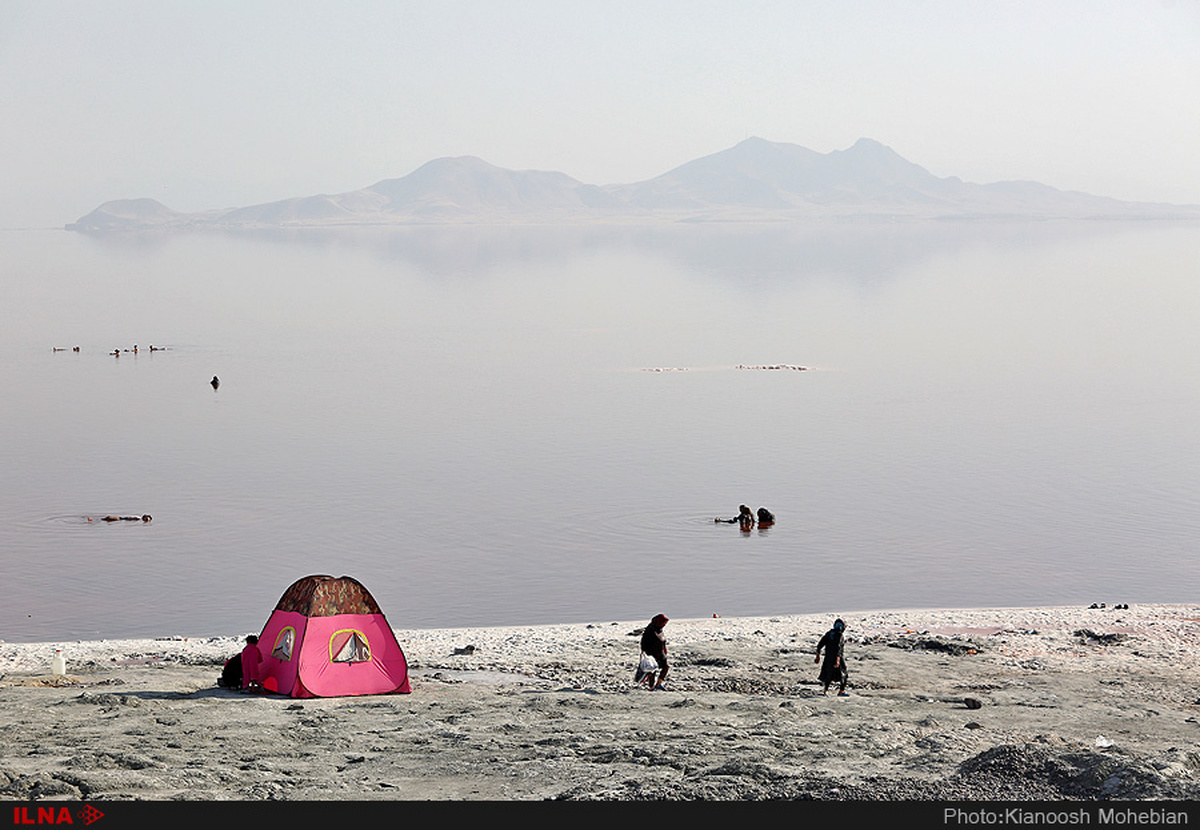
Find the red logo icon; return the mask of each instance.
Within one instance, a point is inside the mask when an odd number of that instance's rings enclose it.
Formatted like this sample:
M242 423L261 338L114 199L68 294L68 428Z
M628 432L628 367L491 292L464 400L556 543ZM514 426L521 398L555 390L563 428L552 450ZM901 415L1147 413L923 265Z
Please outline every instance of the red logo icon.
M74 825L77 820L87 827L102 817L104 813L87 803L73 816L69 807L35 806L17 806L13 808L13 823L17 825L41 825L45 824L66 825Z

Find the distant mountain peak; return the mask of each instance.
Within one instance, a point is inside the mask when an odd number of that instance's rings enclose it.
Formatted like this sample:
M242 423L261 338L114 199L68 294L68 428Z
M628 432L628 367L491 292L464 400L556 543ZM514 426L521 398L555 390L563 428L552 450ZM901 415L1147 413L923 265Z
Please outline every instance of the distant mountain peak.
M744 139L732 148L766 148L779 146L777 142L773 142L758 136L752 136Z
M894 152L891 147L871 138L865 137L860 137L847 151L886 151L890 153Z
M914 163L906 159L889 146L876 140L864 137L857 140L853 145L843 150L835 150L828 154L829 156L861 160L869 160L875 163L882 161L897 163L912 167L920 167Z
M165 226L176 222L180 215L156 200L148 197L112 200L104 203L72 225L68 225L66 229L85 230L108 230L121 229L128 226Z

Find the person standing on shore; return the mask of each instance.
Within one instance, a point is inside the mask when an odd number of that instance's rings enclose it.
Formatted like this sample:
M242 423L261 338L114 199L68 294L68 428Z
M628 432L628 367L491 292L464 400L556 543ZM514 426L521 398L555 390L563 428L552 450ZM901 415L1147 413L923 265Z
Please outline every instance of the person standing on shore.
M635 677L635 682L640 683L646 681L650 690L660 690L668 674L669 666L666 655L668 646L662 629L669 620L664 614L657 614L643 631L640 644L642 656ZM646 664L651 663L652 668Z
M830 630L817 643L815 663L821 663L821 651L825 651L824 660L820 671L819 680L823 685L822 695L827 695L829 687L836 679L839 683L838 696L848 696L846 691L848 675L844 659L844 621L837 619Z
M261 689L261 679L259 675L259 669L262 659L258 646L258 636L249 634L246 638L246 645L241 653L242 675L242 682L241 689L246 690L256 690Z

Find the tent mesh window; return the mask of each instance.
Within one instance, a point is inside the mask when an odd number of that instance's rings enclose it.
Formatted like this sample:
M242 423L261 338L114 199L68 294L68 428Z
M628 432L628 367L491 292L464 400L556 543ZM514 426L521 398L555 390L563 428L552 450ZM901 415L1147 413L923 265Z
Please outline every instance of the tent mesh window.
M289 626L281 630L276 642L272 651L272 657L281 661L290 661L292 657L295 633L294 628Z
M365 662L370 660L370 648L366 638L361 632L354 630L343 630L334 633L330 640L330 658L332 662L347 663Z

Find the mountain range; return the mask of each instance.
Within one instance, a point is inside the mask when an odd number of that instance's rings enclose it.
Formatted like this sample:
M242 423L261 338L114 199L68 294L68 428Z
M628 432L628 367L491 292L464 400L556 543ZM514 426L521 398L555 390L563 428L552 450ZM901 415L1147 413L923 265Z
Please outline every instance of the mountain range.
M438 158L403 177L383 180L368 187L339 194L298 197L257 205L196 213L177 212L150 198L114 200L105 203L65 228L85 232L152 229L221 228L229 229L473 223L719 222L807 221L827 219L1166 218L1200 218L1200 206L1131 202L1054 188L1025 180L973 185L956 177L938 177L879 142L864 137L847 149L823 154L798 145L748 138L731 148L686 163L650 180L631 184L599 186L585 183L559 172L509 170L471 156Z

